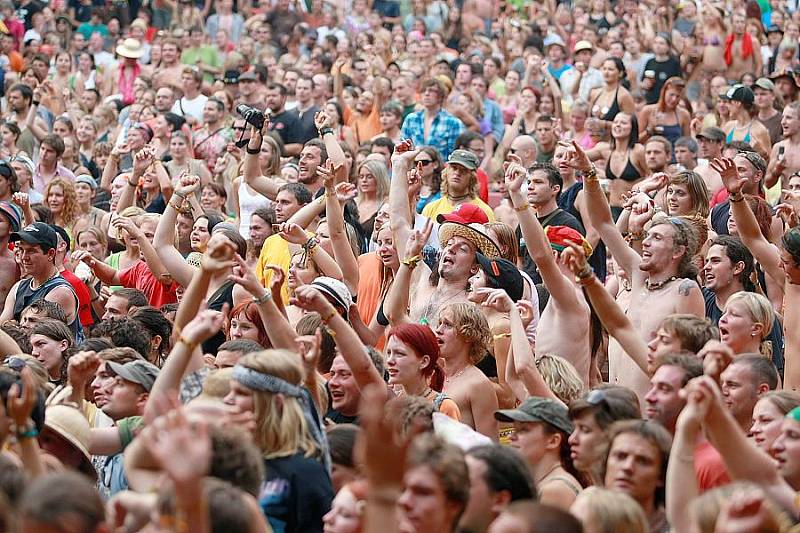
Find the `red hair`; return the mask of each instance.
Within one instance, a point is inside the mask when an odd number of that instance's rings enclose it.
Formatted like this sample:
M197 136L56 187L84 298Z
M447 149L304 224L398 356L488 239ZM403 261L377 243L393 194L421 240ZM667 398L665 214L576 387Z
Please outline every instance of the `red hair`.
M248 321L254 324L258 332L258 343L265 348L270 348L271 344L257 307L252 301L247 301L239 304L231 310L226 321L226 332L229 336L231 320L236 317L243 314Z
M442 391L445 377L444 371L438 363L440 355L439 346L437 339L430 327L426 325L408 323L404 323L393 327L389 335L389 339L394 336L414 350L419 358L425 355L429 356L429 363L420 371L428 380L430 387L438 392Z

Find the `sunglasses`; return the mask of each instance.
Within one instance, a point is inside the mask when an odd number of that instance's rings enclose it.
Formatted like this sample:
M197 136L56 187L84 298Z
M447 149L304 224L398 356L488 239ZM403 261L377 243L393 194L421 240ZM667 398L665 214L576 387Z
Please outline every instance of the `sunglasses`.
M427 166L434 163L434 161L433 160L429 160L425 159L427 160L417 160L416 159L415 164L420 164L423 166Z

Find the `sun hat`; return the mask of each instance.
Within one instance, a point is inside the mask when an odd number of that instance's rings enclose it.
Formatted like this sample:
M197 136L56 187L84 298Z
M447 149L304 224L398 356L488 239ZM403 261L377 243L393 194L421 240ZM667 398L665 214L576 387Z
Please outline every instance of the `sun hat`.
M344 310L344 316L347 318L349 310L353 303L352 295L347 287L342 281L329 277L321 276L316 279L310 284L332 298L337 305L341 306Z
M117 54L122 57L132 59L138 59L142 57L145 52L141 42L134 38L126 38L116 49Z
M97 474L92 464L92 457L88 450L90 441L91 431L88 421L81 411L71 405L57 404L46 407L44 428L48 429L59 436L81 453L83 460L80 467L81 471L95 478Z
M463 224L452 221L442 223L439 229L439 241L444 246L453 237L458 236L464 238L475 246L479 252L490 259L497 259L501 258L500 250L495 242L490 238L481 224L474 223L468 224Z

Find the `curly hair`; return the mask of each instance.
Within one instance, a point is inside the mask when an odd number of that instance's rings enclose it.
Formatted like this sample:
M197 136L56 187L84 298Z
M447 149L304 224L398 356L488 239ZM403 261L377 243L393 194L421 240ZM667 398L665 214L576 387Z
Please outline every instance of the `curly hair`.
M679 262L676 275L682 278L695 279L698 273L698 269L693 263L693 261L698 249L699 240L697 231L692 221L684 217L659 217L654 219L648 229L661 225L667 224L673 228L673 245L675 250L681 246L685 247L685 251Z
M473 170L472 171L468 171L470 175L469 188L468 193L472 198L478 197L479 189L479 185L477 175L477 171ZM447 196L449 191L448 178L454 171L452 167L449 165L442 170L441 191L443 197Z
M61 177L56 177L47 184L44 193L45 203L53 188L57 186L61 187L64 198L64 206L59 214L53 213L54 220L63 227L67 228L71 228L75 223L79 217L80 211L73 183Z
M477 364L484 358L492 341L492 337L486 317L475 304L468 302L452 303L446 307L441 311L448 310L452 311L453 317L453 323L458 335L468 342L470 346L469 351L469 359L472 364Z

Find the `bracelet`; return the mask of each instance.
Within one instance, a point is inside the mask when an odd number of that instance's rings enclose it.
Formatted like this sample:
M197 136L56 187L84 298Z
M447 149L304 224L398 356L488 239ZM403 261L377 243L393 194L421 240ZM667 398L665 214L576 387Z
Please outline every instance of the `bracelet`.
M260 154L261 150L259 146L259 148L250 149L249 144L246 148L246 153L252 155L256 155Z
M509 332L504 332L506 333L502 333L494 335L493 336L493 340L499 340L505 338L509 338L513 335Z
M321 316L321 322L326 325L328 325L329 321L335 316L338 314L336 310L335 309L325 316Z
M180 212L183 206L183 201L176 205L176 203L171 200L169 201L167 205Z
M186 345L190 350L193 350L197 345L197 343L193 343L189 341L181 334L178 339L177 344L182 343Z
M334 132L332 128L328 127L324 127L319 130L318 131L320 137L324 137L327 134L333 134Z
M636 241L640 241L644 240L645 235L645 231L640 231L638 232L632 232L628 233L625 237L625 239L628 243Z
M730 202L735 203L736 203L740 202L744 200L744 195L740 192L736 195L730 194L729 197Z
M592 180L597 178L597 170L596 168L593 164L590 169L584 173L584 178Z
M33 106L39 106L41 102L36 100L32 100L31 102Z
M271 293L269 290L265 290L264 294L258 298L254 297L253 296L252 302L258 305L261 305L265 303L273 298Z
M421 259L421 257L418 253L417 255L407 258L402 261L401 260L401 264L405 265L411 270L415 269Z
M584 280L584 279L592 277L594 275L594 271L592 267L591 266L587 264L576 276L577 281L578 280Z
M34 427L31 429L29 429L23 432L16 432L16 436L18 440L35 438L40 434Z
M532 206L526 201L525 203L519 206L513 208L517 212L521 212L526 210L530 208Z
M178 196L176 197L183 199L181 200L186 200L186 195L177 191L173 191L173 196Z

